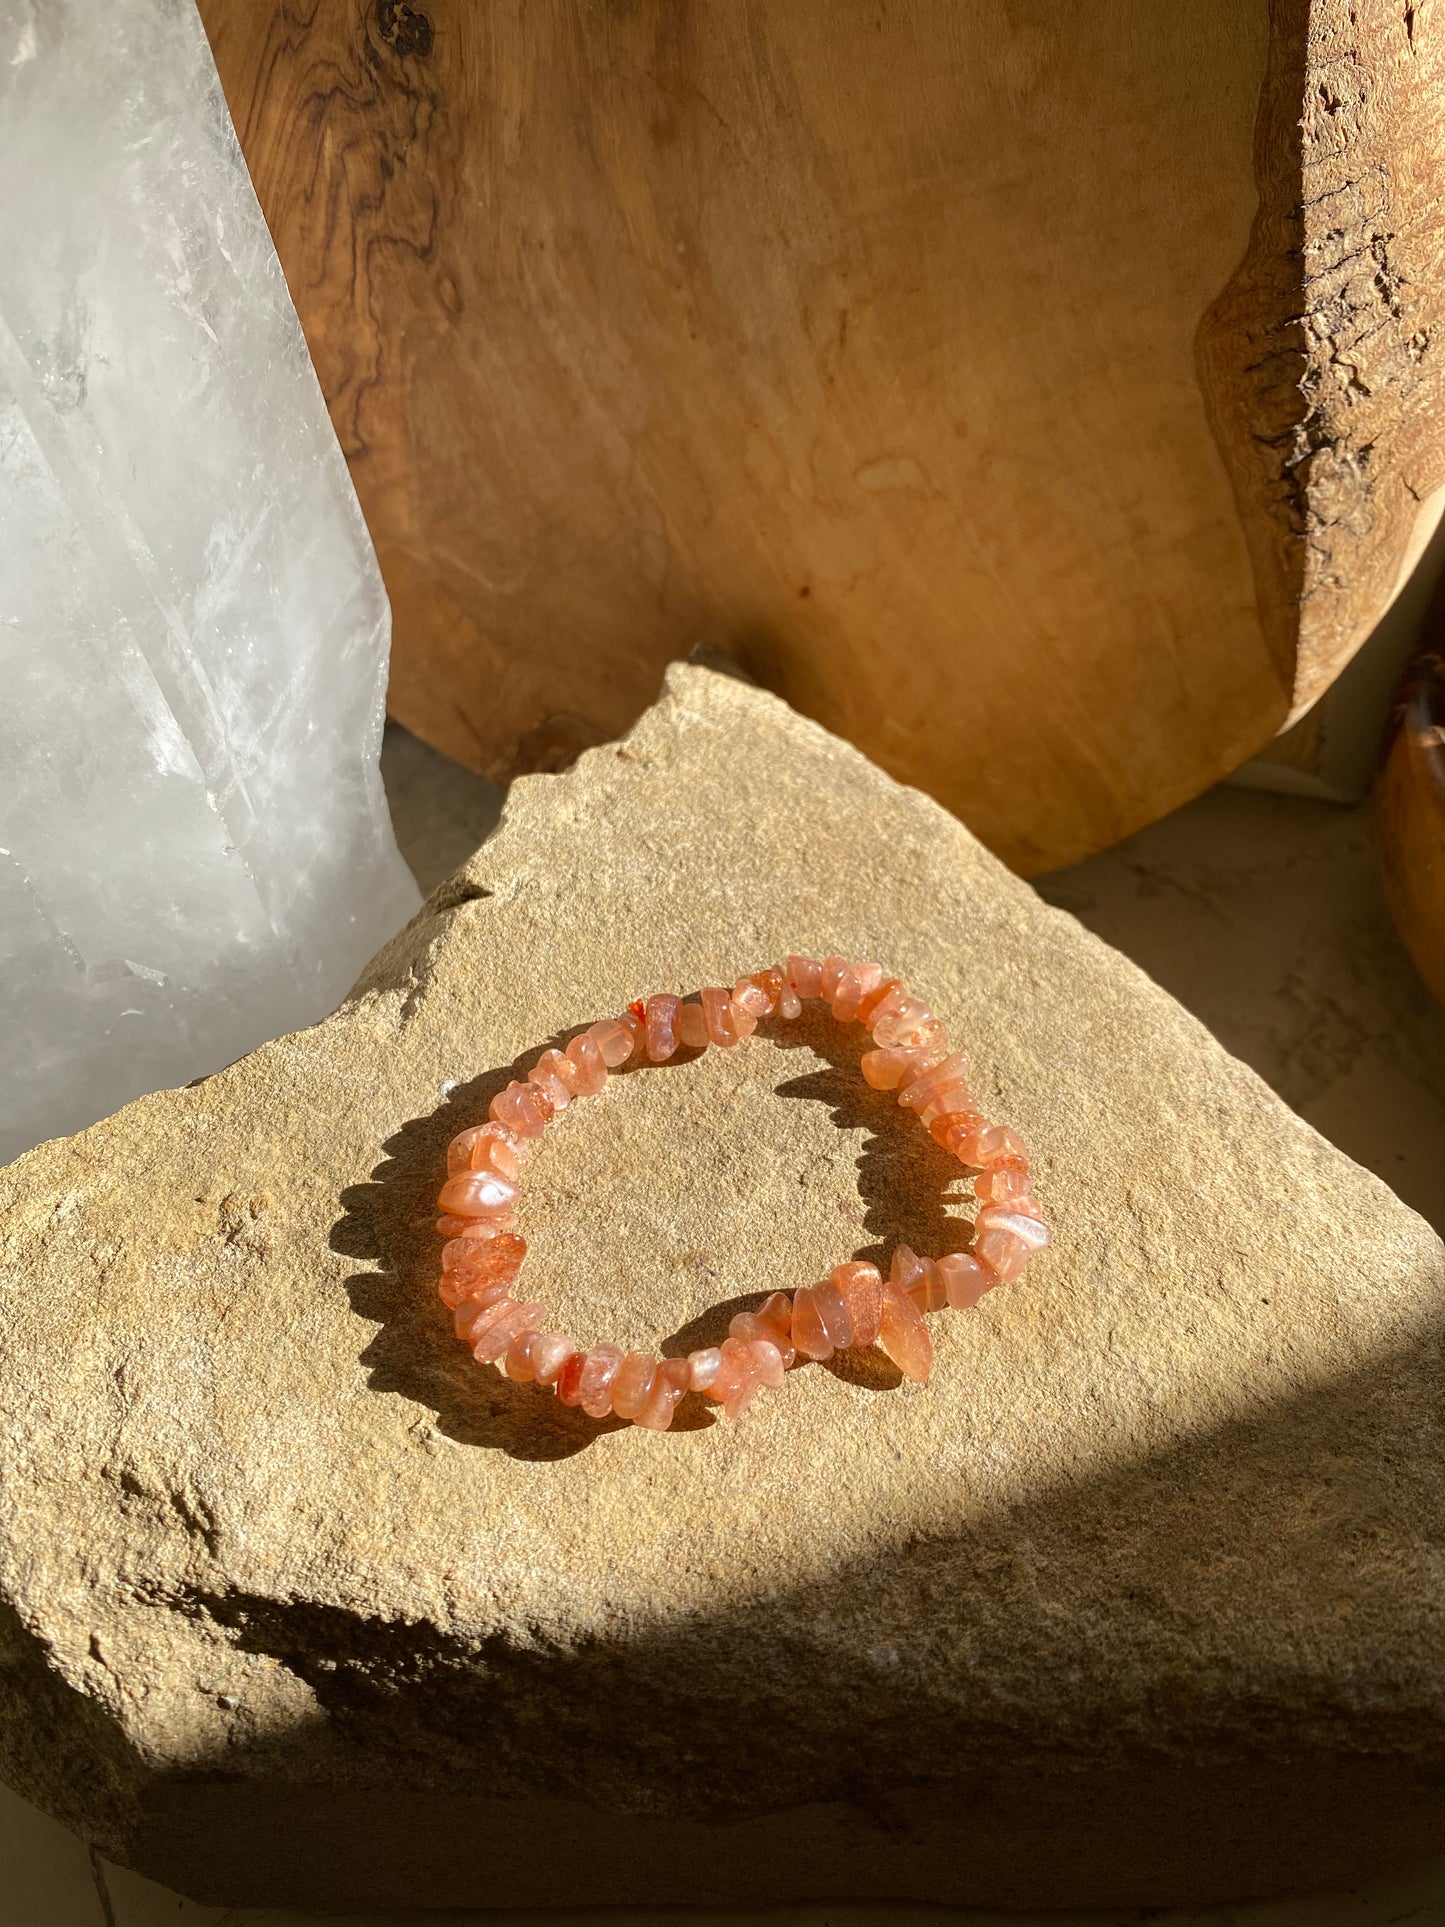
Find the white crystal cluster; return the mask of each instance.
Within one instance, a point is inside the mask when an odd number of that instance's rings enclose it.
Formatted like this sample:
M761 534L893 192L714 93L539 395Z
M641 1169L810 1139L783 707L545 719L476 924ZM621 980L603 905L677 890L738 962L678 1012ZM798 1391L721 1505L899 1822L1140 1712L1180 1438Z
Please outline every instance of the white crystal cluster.
M189 1080L332 1008L369 956L415 909L418 895L395 847L378 769L390 617L373 553L191 0L0 0L0 799L0 1162L46 1136L74 1130L145 1090Z

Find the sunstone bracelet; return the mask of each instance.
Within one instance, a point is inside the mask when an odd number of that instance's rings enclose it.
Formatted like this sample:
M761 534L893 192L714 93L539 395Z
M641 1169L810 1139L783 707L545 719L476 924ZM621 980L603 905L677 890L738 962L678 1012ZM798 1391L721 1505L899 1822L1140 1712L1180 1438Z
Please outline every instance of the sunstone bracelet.
M923 1313L975 1305L993 1286L1015 1279L1051 1235L1031 1194L1025 1147L1010 1129L987 1123L968 1092L965 1057L950 1050L940 1020L876 964L789 956L785 963L741 977L732 989L705 988L694 1003L666 993L635 1002L622 1017L594 1024L561 1050L547 1049L523 1081L514 1081L491 1101L488 1121L463 1131L448 1146L448 1178L439 1195L444 1246L440 1295L478 1361L496 1363L511 1380L552 1387L558 1399L600 1420L610 1413L644 1427L664 1431L688 1390L713 1398L735 1420L760 1388L781 1386L792 1363L877 1344L907 1378L923 1382L932 1372L932 1344ZM864 1024L876 1045L861 1057L862 1076L877 1090L892 1090L959 1162L980 1172L972 1184L979 1201L969 1249L929 1259L899 1245L886 1278L868 1262L840 1263L822 1284L772 1294L757 1310L733 1316L725 1343L671 1359L604 1343L580 1350L565 1334L541 1329L545 1308L512 1295L528 1247L516 1228L520 1178L537 1139L577 1098L601 1092L609 1072L637 1056L662 1063L682 1048L731 1047L752 1034L761 1017L796 1019L807 999L823 999L838 1022Z

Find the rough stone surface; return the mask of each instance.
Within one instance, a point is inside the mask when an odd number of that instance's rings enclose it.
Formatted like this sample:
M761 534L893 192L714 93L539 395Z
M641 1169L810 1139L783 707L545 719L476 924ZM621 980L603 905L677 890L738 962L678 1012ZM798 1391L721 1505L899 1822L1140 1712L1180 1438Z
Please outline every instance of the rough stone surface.
M1329 1146L1133 967L1005 872L953 819L766 695L690 666L626 741L514 787L500 830L376 962L340 1012L185 1091L161 1093L0 1173L0 1738L10 1779L123 1860L195 1894L238 1902L538 1905L880 1895L1016 1906L1159 1902L1327 1882L1440 1842L1445 1765L1440 1243L1382 1184ZM786 949L838 946L904 972L971 1046L991 1109L1029 1139L1058 1241L1021 1284L936 1323L935 1379L913 1388L868 1361L800 1370L735 1428L699 1413L672 1435L602 1429L471 1364L434 1299L431 1207L444 1143L532 1053L641 991L720 980ZM747 1298L904 1239L937 1250L962 1203L950 1164L856 1075L856 1046L820 1024L687 1064L630 1071L565 1119L532 1168L530 1272L579 1338L698 1343Z

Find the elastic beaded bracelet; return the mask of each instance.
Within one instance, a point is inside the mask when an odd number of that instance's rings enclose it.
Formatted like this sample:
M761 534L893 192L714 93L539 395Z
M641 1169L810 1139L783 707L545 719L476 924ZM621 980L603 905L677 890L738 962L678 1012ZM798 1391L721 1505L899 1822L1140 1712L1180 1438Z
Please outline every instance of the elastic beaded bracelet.
M932 1372L932 1344L923 1313L975 1305L993 1286L1018 1278L1030 1257L1051 1239L1031 1190L1025 1148L1012 1130L987 1123L968 1092L966 1059L949 1050L941 1022L876 964L789 956L784 963L741 977L731 991L706 987L694 1003L666 993L635 1002L621 1018L595 1023L561 1050L545 1050L525 1080L512 1082L490 1102L488 1122L464 1130L449 1146L438 1228L446 1237L440 1295L478 1361L497 1363L509 1379L552 1387L559 1401L600 1419L610 1414L651 1429L666 1430L685 1392L702 1392L736 1420L762 1386L779 1387L793 1362L877 1344L907 1378L924 1382ZM861 1057L863 1077L877 1090L897 1089L899 1104L917 1114L938 1143L978 1174L971 1249L930 1259L898 1245L886 1280L871 1263L840 1263L822 1284L772 1294L758 1310L733 1316L725 1343L668 1359L603 1343L580 1351L564 1333L540 1330L545 1308L512 1295L528 1247L516 1228L520 1178L536 1139L576 1098L602 1091L609 1072L638 1056L661 1063L686 1048L729 1047L751 1035L762 1017L798 1018L804 1000L821 998L840 1023L862 1022L877 1046Z

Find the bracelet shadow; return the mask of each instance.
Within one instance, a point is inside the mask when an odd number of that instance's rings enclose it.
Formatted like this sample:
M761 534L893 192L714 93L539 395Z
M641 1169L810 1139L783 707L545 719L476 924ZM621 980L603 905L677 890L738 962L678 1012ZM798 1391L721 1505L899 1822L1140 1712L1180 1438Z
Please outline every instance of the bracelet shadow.
M372 1266L344 1280L352 1308L379 1328L360 1354L372 1391L399 1395L433 1413L437 1431L457 1442L536 1462L566 1458L626 1424L615 1417L597 1421L546 1392L479 1367L455 1335L451 1315L435 1293L441 1242L434 1226L447 1144L458 1132L485 1117L492 1098L534 1063L542 1048L562 1048L584 1025L533 1045L516 1059L456 1086L435 1111L410 1121L382 1145L386 1155L367 1183L346 1188L329 1240L331 1250ZM858 1069L866 1035L843 1030L819 1007L808 1006L798 1021L764 1020L752 1041L766 1040L782 1051L809 1051L823 1062L774 1086L780 1098L825 1104L837 1128L869 1133L856 1163L867 1243L844 1255L886 1267L898 1242L930 1253L957 1246L962 1223L948 1205L959 1202L960 1167L899 1110L892 1093L871 1090ZM732 1315L763 1303L761 1290L719 1301L677 1328L657 1347L664 1357L723 1342ZM902 1377L884 1353L872 1348L837 1354L822 1367L848 1383L873 1391L894 1391ZM678 1406L673 1432L703 1430L717 1422L719 1407L691 1393ZM613 1074L628 1077L683 1073L703 1053L690 1049L661 1064L634 1063Z

